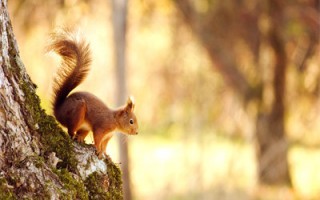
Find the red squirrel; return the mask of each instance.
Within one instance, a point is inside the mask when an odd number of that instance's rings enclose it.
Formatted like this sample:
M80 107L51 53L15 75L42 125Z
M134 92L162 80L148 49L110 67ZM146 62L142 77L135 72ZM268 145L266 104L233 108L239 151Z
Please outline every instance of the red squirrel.
M92 94L87 92L76 92L69 94L72 90L78 86L86 77L90 68L91 60L91 56L89 46L84 40L79 40L71 33L67 31L63 31L59 33L52 34L52 41L47 49L55 52L62 57L62 63L53 82L53 88L54 92L53 99L53 107L54 115L59 122L68 129L68 133L72 139L76 138L78 142L83 142L89 131L93 131L94 142L99 158L104 154L108 143L113 135L113 131L120 131L120 132L132 135L138 134L138 123L134 111L134 104L133 99L129 97L125 105L117 109L111 109L105 105L102 101Z

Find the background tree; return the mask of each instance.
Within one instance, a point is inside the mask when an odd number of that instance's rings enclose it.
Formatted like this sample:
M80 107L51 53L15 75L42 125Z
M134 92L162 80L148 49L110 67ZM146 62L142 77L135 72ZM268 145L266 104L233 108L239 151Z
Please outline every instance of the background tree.
M218 2L209 0L200 2L194 1L175 0L175 4L180 11L185 21L207 51L212 62L212 66L219 71L227 83L242 100L245 106L254 104L256 111L255 115L256 125L258 172L260 182L268 184L291 184L287 160L288 144L286 137L285 119L286 109L286 80L287 68L290 62L286 46L290 41L294 43L296 38L288 32L288 27L293 24L300 24L300 20L307 21L305 29L308 31L304 34L312 40L312 44L316 45L317 24L314 20L318 4L314 1L300 2L302 3L270 0L266 1L242 1L234 2L228 1ZM243 63L237 61L243 52L249 52L252 57L249 67L250 73L243 70ZM272 54L272 63L264 63L261 51L263 46L267 46ZM304 10L309 10L313 12L308 14ZM315 52L311 52L306 56L310 56Z
M126 37L127 15L127 0L113 0L112 3L113 30L114 42L114 46L116 69L116 97L116 101L118 106L120 106L126 101L127 97L127 92L126 62ZM127 200L132 200L131 188L130 169L130 163L128 149L128 141L125 136L119 133L118 138L120 157L121 167L122 171L124 199Z
M7 10L7 0L0 0L0 30L1 49L0 62L1 66L0 71L0 150L1 157L0 162L0 199L64 199L121 199L122 197L120 170L111 161L105 160L99 160L96 155L93 147L86 145L81 145L72 141L66 133L58 126L53 117L47 115L44 110L40 107L40 101L38 97L35 93L36 86L32 82L29 77L20 58L17 43L14 36L10 19Z

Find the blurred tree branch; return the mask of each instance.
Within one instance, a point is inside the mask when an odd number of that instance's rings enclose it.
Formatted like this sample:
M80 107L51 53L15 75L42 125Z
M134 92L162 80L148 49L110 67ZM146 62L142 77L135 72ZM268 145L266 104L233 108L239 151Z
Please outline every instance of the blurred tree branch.
M207 51L213 65L220 73L232 90L246 102L254 100L257 111L256 117L257 155L259 162L259 182L270 184L291 184L287 159L288 143L286 137L285 119L286 109L286 78L289 61L286 47L287 43L294 43L301 35L289 30L293 24L306 32L301 32L310 38L310 45L301 60L303 64L307 58L313 55L312 49L317 45L319 23L316 19L320 14L314 9L316 4L313 0L302 3L272 0L266 1L235 1L228 1L218 2L209 0L203 2L187 0L176 0L174 1L184 20ZM240 55L236 51L240 42L244 43L253 57L251 64L254 76L242 70L242 63L236 59ZM272 62L266 66L262 61L260 49L267 46L272 54ZM266 93L271 87L272 95ZM268 77L264 74L269 71ZM311 12L305 12L306 8Z
M215 23L214 23L216 15L210 14L207 16L203 16L198 13L190 1L180 0L176 0L176 5L180 10L183 16L184 20L191 28L196 34L195 34L198 38L207 51L213 63L216 68L226 79L229 84L234 90L237 93L242 94L239 96L244 96L250 99L253 97L251 93L252 89L248 82L246 78L238 69L234 57L227 51L231 51L231 49L226 48L223 38L224 33L216 34L219 29L215 29Z

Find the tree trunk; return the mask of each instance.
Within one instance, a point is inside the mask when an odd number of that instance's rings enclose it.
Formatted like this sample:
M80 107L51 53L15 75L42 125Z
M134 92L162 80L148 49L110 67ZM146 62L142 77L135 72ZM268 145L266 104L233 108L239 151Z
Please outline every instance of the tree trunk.
M282 1L276 0L269 0L268 10L272 25L269 32L268 39L270 45L273 51L274 57L273 82L273 101L271 110L269 112L260 108L256 123L256 133L258 141L258 152L259 171L258 171L260 182L267 184L280 184L291 185L291 181L289 172L289 168L287 158L288 144L285 133L285 107L284 102L286 83L287 56L285 51L284 42L282 38L281 30L283 17L283 9Z
M260 112L256 120L256 133L258 142L257 143L258 148L257 152L258 168L258 174L259 182L264 184L273 185L291 185L290 175L288 169L287 152L288 154L288 143L285 136L284 131L284 125L283 118L276 116L271 113Z
M0 59L0 148L0 199L118 199L122 198L120 171L111 161L106 160L99 160L95 154L95 149L90 145L79 144L72 141L69 137L58 125L52 116L48 116L40 106L40 101L38 97L35 93L36 86L32 82L27 74L20 58L18 49L7 10L7 0L0 0L0 46L1 50Z
M223 28L212 23L218 23L215 18L220 17L209 12L204 14L197 11L194 5L196 3L189 0L174 0L175 4L182 14L184 20L196 36L207 51L208 55L214 66L223 77L226 82L245 103L251 101L256 103L258 112L256 120L256 133L258 150L257 154L258 164L258 178L260 183L265 184L291 184L289 173L287 158L288 144L286 140L284 119L285 111L284 99L285 95L286 68L287 62L286 54L284 46L285 44L281 37L281 27L283 11L284 6L282 1L272 0L266 3L259 4L259 9L262 9L251 15L250 11L245 12L245 7L234 11L234 13L242 11L229 18L222 18L229 21L224 21ZM238 64L234 56L230 50L230 44L227 40L233 41L237 34L242 35L238 32L227 39L227 31L236 31L230 27L232 20L236 20L238 24L243 24L237 29L248 30L252 30L255 34L260 35L259 30L258 20L254 20L250 21L251 18L258 19L261 12L267 12L270 18L270 25L269 36L266 41L270 46L274 53L274 63L273 95L274 97L271 109L264 108L265 100L261 94L265 83L263 82L261 77L257 79L256 84L250 84L248 77L241 73L241 64ZM241 36L239 39L246 41L250 47L251 40L255 41L255 48L261 45L260 37L254 38L245 38L249 36ZM259 60L259 53L253 47L251 54L257 57L253 60ZM246 16L245 21L240 21L240 18L231 18L235 16ZM225 33L225 37L219 37L219 31ZM218 10L220 8L216 5Z
M113 23L114 39L114 43L116 66L116 85L117 87L116 92L117 102L118 106L122 105L126 100L127 93L126 78L126 55L126 29L127 7L127 0L112 0ZM131 184L130 173L129 169L130 163L128 149L128 140L126 140L126 136L122 134L118 134L118 139L120 155L121 169L123 173L122 175L123 183L123 191L125 200L132 200L131 188Z

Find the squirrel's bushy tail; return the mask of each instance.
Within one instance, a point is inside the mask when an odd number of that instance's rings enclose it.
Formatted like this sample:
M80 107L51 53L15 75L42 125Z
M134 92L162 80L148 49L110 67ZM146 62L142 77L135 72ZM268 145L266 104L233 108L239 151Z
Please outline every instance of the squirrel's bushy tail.
M85 41L81 40L77 40L75 36L73 36L71 32L64 30L60 32L54 33L51 35L52 41L47 50L55 52L62 57L62 63L55 77L53 84L53 93L54 91L53 99L53 105L54 111L63 103L65 99L71 91L81 83L86 77L90 67L91 61L91 57L90 53L89 46Z

